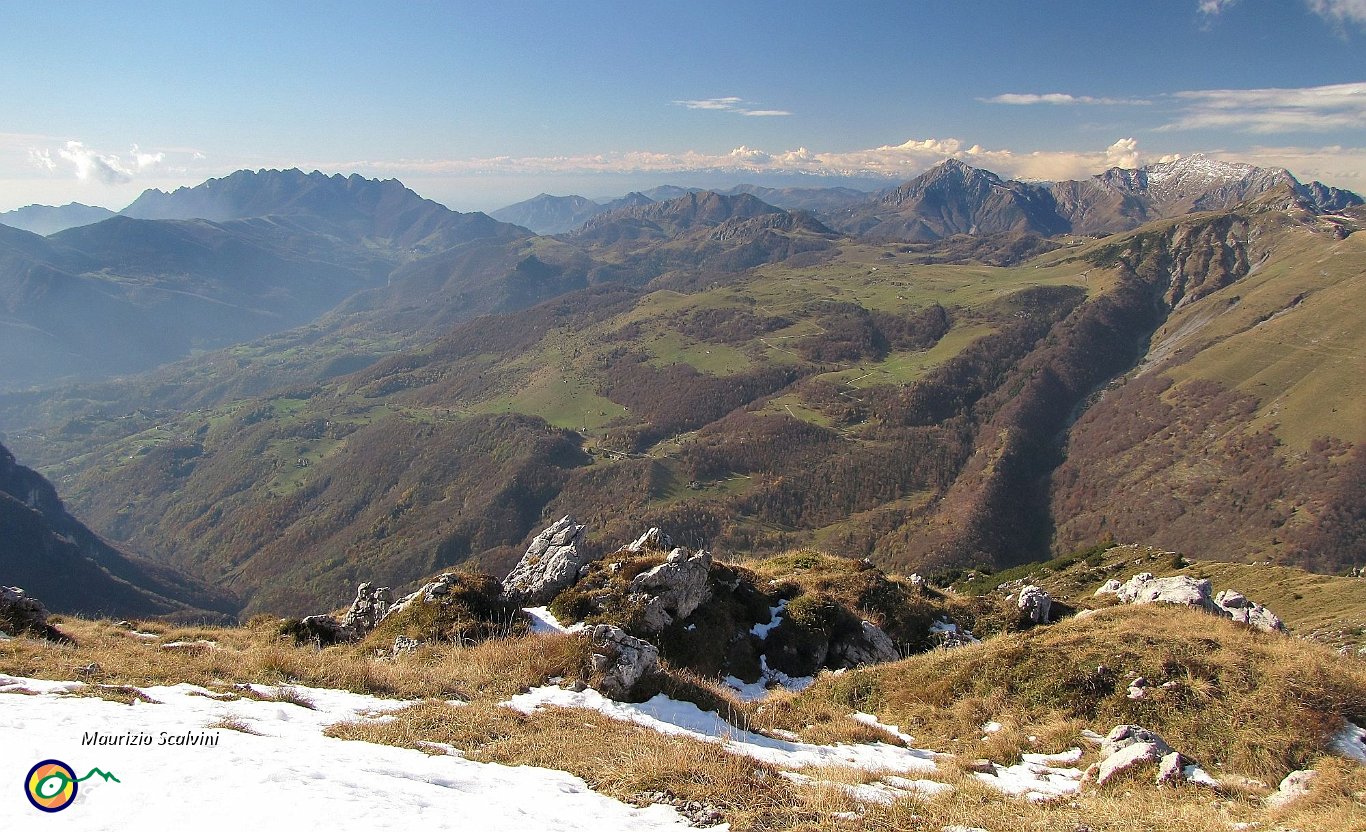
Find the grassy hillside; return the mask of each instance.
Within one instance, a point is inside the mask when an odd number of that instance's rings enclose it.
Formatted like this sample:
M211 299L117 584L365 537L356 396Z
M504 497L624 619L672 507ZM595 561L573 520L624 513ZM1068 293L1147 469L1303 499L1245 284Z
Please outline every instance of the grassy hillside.
M1046 588L1056 597L1076 606L1095 606L1095 591L1110 579L1125 581L1143 571L1159 576L1184 575L1210 580L1214 591L1236 590L1276 613L1296 636L1353 652L1366 648L1366 579L1318 574L1300 568L1274 565L1267 562L1243 563L1212 560L1149 547L1129 544L1109 547L1100 546L1045 562L955 581L953 587L968 594L987 593L999 585L1023 579Z
M1366 344L1354 317L1366 299L1366 241L1359 233L1344 237L1339 223L1255 205L1207 220L1164 224L1108 244L1096 255L1143 273L1171 276L1174 310L1154 335L1143 365L1110 387L1076 424L1069 439L1068 457L1054 481L1053 505L1059 547L1071 548L1105 535L1231 560L1277 560L1332 572L1366 563L1362 443L1366 438ZM1191 245L1197 233L1212 239L1220 260L1209 259L1210 244Z

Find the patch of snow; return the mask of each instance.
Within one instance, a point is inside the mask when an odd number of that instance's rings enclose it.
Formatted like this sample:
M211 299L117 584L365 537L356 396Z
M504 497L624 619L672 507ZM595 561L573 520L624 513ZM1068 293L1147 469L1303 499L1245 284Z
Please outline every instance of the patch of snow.
M900 731L899 726L886 724L879 721L875 715L869 713L859 712L851 713L851 718L866 725L883 730L892 734L909 744L913 741L913 737Z
M962 637L970 644L980 644L981 640L976 637L971 632L948 620L941 618L931 624L930 631L931 635L944 634L956 634Z
M1347 721L1343 729L1336 734L1329 745L1329 750L1341 756L1361 762L1366 763L1366 730L1352 722Z
M1083 772L1079 769L1054 766L1050 763L1070 763L1080 759L1082 753L1080 748L1056 755L1022 754L1022 762L1009 766L993 764L994 773L975 773L975 777L985 784L1005 793L1023 797L1032 802L1045 802L1078 792Z
M1219 781L1203 769L1196 765L1191 764L1183 767L1182 774L1185 779L1192 784L1216 788L1221 785Z
M776 688L797 692L804 690L815 682L815 677L791 677L768 666L766 656L760 655L761 678L754 683L747 683L737 677L728 676L723 679L724 683L733 689L743 701L757 701L766 698Z
M878 782L862 784L836 784L839 790L861 803L867 803L883 805L890 805L899 800L916 796L914 792L894 787L887 784Z
M157 640L161 637L159 634L148 632L134 631L130 631L128 635L136 638L148 640Z
M689 822L669 806L633 807L592 791L583 780L563 772L527 766L510 767L391 746L329 738L322 733L327 725L403 708L415 703L366 696L345 691L300 687L294 689L317 706L313 710L285 702L240 699L224 702L202 695L210 692L189 684L146 687L142 692L163 704L140 703L134 707L97 698L61 696L81 684L0 676L0 690L42 690L39 696L6 696L0 707L0 782L18 784L34 762L59 758L84 774L95 766L118 777L119 783L97 778L81 784L74 803L62 812L42 817L19 797L18 787L0 797L0 814L12 821L34 818L8 827L95 832L124 832L129 829L273 829L285 824L295 832L334 832L341 818L357 829L476 828L484 832L534 832L690 830ZM84 746L83 733L97 731L108 736L152 736L152 745ZM192 747L157 745L162 732L172 735L213 735L217 745ZM221 719L240 719L260 735L205 726Z
M770 609L770 622L766 624L755 624L751 629L750 633L762 639L766 639L770 631L778 626L781 622L782 615L789 601L785 600L779 600L778 604Z
M86 687L85 683L73 681L56 681L9 676L0 674L0 693L16 693L29 692L37 694L49 694L70 692Z
M996 733L1003 729L1003 724L993 720L982 725L980 730L988 734Z
M1065 763L1070 764L1078 762L1083 755L1083 750L1077 746L1065 752L1054 754L1040 754L1030 753L1022 754L1022 758L1025 762L1043 765L1050 765L1058 763Z
M755 682L748 683L734 676L728 676L723 679L724 683L734 691L742 701L756 701L764 699L769 695L770 691L766 684L768 680L762 677Z
M894 787L919 794L928 797L947 792L952 792L954 787L950 784L938 781L923 779L910 779L897 776L888 776L883 778L884 782Z
M671 699L661 694L642 704L621 703L607 698L591 688L578 692L545 685L500 704L529 715L542 707L568 707L595 710L611 718L643 726L667 735L688 737L718 744L728 752L758 760L779 768L798 769L816 766L838 766L898 772L935 770L933 751L897 747L886 743L819 745L780 739L742 730L725 721L715 712L703 711L696 704Z
M549 610L547 606L523 608L523 611L531 618L531 633L553 633L558 632L573 633L584 629L585 625L582 621L569 626L563 625Z

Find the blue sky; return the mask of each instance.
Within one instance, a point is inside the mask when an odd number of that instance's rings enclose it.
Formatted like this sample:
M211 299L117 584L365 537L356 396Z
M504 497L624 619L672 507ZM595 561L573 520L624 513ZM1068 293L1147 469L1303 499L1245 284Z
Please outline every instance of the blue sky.
M1290 169L1301 177L1366 191L1366 0L1152 0L1148 2L746 2L264 3L41 3L0 1L0 208L75 200L119 209L146 187L175 188L240 168L289 167L399 178L416 190L460 210L491 209L543 191L605 196L662 183L871 183L908 178L950 154L1009 176L1063 179L1195 152Z

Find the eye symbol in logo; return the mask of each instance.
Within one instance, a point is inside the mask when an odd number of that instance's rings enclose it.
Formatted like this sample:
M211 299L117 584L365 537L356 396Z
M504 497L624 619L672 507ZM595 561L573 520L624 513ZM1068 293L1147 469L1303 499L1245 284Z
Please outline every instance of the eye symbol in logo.
M30 803L37 809L47 812L57 812L68 807L75 799L78 788L78 783L73 770L65 763L57 760L44 760L31 768L25 780L26 795Z

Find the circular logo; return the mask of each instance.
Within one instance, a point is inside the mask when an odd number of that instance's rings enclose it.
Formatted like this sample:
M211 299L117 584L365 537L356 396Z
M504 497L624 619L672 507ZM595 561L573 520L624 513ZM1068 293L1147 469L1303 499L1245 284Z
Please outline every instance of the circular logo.
M47 812L57 812L68 807L75 799L78 787L74 772L66 763L56 760L45 760L33 766L25 779L25 789L28 800L37 809Z

